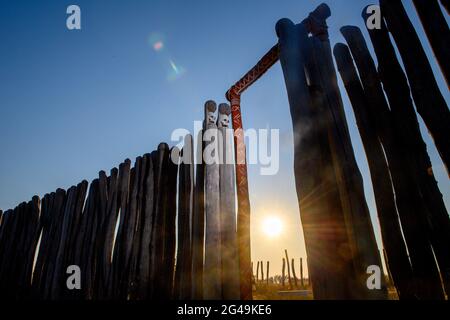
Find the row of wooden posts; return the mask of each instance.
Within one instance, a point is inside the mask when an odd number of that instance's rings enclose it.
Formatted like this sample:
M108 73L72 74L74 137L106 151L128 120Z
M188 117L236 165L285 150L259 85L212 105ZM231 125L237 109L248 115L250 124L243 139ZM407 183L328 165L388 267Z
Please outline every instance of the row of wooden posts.
M338 44L331 50L326 21L332 12L323 3L298 25L285 18L277 23L276 30L279 42L276 47L285 79L294 131L294 173L307 254L308 273L315 299L385 299L388 294L383 276L381 290L370 290L366 285L368 265L382 266L365 196L362 177L355 159L333 59L333 55L353 109L368 161L387 265L400 298L418 299L443 299L450 294L450 219L435 178L426 145L420 132L416 111L421 116L448 171L450 163L450 114L419 38L400 0L381 0L382 28L368 30L378 63L377 69L361 31L355 26L345 26L341 30L347 44ZM110 171L109 176L103 171L89 184L85 181L66 190L60 189L0 214L0 296L9 298L72 299L233 299L250 296L247 281L251 281L249 254L249 225L243 225L238 240L236 220L234 165L194 163L193 137L188 134L182 151L162 143L155 152L137 158L133 168L130 159ZM437 0L413 0L444 76L449 84L449 30ZM219 105L219 121L215 120L216 104L210 100L205 106L204 130L227 131L231 109L226 104ZM219 157L232 152L232 142L220 143L218 137L222 135L197 143L199 154L209 149L218 150ZM80 266L81 290L68 290L66 269L71 265ZM403 64L403 69L395 50L396 45ZM368 17L364 8L364 24ZM289 279L289 259L286 255Z
M435 178L426 145L421 135L414 105L427 126L445 166L449 170L450 112L437 84L425 52L401 2L380 0L383 18L380 30L367 29L378 61L377 69L360 30L351 26L342 27L341 31L348 44L336 44L334 51L337 65L352 105L369 163L389 269L400 296L406 298L441 299L450 294L450 223L449 216ZM442 29L441 41L450 42L449 30L437 1L414 0L415 5L437 57L442 66L443 74L448 78L446 67L450 58L447 45L447 61L442 61L441 49L435 45L433 38L437 36L436 26ZM403 62L406 73L402 69L388 32L393 36ZM367 15L363 13L363 19L367 19Z
M325 20L332 14L327 5L321 5L304 21L297 25L287 19L280 20L276 27L279 43L279 56L283 71L289 99L294 130L294 169L308 259L308 268L315 297L321 299L383 299L387 297L386 285L383 278L381 290L369 290L366 285L366 268L371 265L381 266L381 259L377 247L364 193L362 177L355 159L333 60L333 55L353 109L368 161L387 264L401 299L444 299L450 292L450 219L435 178L426 145L420 132L416 111L423 119L434 141L445 167L449 170L450 113L418 36L400 0L380 0L382 18L380 29L367 29L379 63L377 68L360 29L353 25L340 28L347 44L337 43L332 52ZM413 0L433 49L448 83L449 29L437 1ZM369 15L364 7L363 19L365 26ZM404 72L395 50L395 44L403 63Z
M45 195L41 200L38 196L4 213L0 212L0 294L2 298L23 299L109 299L132 300L155 299L240 299L239 276L233 165L223 165L216 162L209 164L199 161L194 164L194 147L192 135L186 135L182 150L161 143L156 151L137 158L133 167L130 160L125 160L118 168L113 168L108 176L103 170L89 185L86 180L66 190L61 189ZM214 144L214 152L220 156L232 150L232 143L219 139L218 131L225 132L229 124L230 108L226 103L219 106L219 116L216 124L216 104L209 100L205 106L205 129L212 129L212 139L203 144L203 131L198 134L199 157L203 150ZM72 266L79 268L81 279L79 288L67 286Z
M266 260L266 270L264 273L264 265L263 261L257 261L256 272L253 276L254 282L255 285L262 284L266 284L266 285L279 283L284 289L286 280L289 285L289 289L305 288L306 280L304 277L303 266L303 258L299 259L299 269L300 273L298 278L297 276L295 266L295 259L293 258L291 259L290 264L286 262L289 261L288 258L282 258L282 272L281 276L277 275L270 277L270 262ZM286 274L286 266L287 268L287 277ZM252 263L252 271L253 269L253 261ZM292 271L292 278L291 275L291 269Z

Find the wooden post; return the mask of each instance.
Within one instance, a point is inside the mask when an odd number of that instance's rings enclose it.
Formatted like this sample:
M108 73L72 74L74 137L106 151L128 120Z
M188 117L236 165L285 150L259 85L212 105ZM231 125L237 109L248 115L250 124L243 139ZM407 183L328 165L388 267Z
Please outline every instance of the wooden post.
M279 38L280 59L287 89L294 132L294 169L298 199L304 232L306 248L310 261L310 276L314 278L314 294L317 299L344 299L348 297L347 284L348 280L352 275L349 270L347 259L336 252L341 249L349 247L345 224L332 164L328 141L328 132L321 126L320 116L314 107L313 99L320 98L318 94L311 92L305 74L306 57L304 51L308 41L308 31L304 24L294 25L289 19L283 19L277 22L276 30ZM324 10L321 21L330 15L328 10ZM333 232L322 233L321 231L330 230L331 225Z
M250 228L251 210L249 196L247 171L245 139L243 129L242 119L240 105L240 94L236 94L234 91L228 92L227 97L231 105L234 135L236 182L238 210L237 225L239 260L240 283L240 295L242 300L252 300L251 269L250 271L251 253Z
M113 273L114 277L112 295L116 299L126 300L128 295L129 275L133 252L133 245L135 241L136 229L137 222L139 218L138 204L139 184L142 174L142 157L137 157L134 166L130 171L129 200L128 207L121 226L118 227L121 229L120 235L122 236L116 242L118 249L118 255L113 268ZM108 198L108 210L116 205L110 203L115 201L115 191L110 188ZM115 178L114 180L117 180L117 174L114 174Z
M304 284L303 267L303 260L304 259L300 258L300 273L301 287L303 288L305 287Z
M256 283L258 283L259 279L259 275L260 261L257 261L256 277Z
M413 26L406 13L401 1L392 1L380 0L381 8L389 30L393 36L401 56L408 78L412 93L418 113L421 115L433 139L448 172L450 165L450 146L449 142L450 112L446 103L440 91L427 57Z
M166 211L164 225L164 243L163 272L167 275L162 279L164 288L166 290L165 297L173 298L173 282L175 270L176 242L176 227L177 205L177 193L176 195L178 176L179 160L176 155L179 155L179 148L173 147L170 152L168 167L168 182Z
M77 193L77 186L72 186L68 191L67 201L64 207L58 229L58 241L55 242L54 257L51 272L50 280L47 284L47 298L54 300L58 298L62 291L62 286L64 286L64 281L62 281L62 277L64 264L64 257L68 235L74 212Z
M172 273L165 270L165 263L169 263L170 259L165 261L165 253L164 255L165 246L169 244L173 235L166 239L165 236L165 224L168 218L166 215L175 214L172 212L167 212L168 198L168 180L172 173L169 173L169 146L164 143L160 143L157 150L151 153L153 165L154 187L154 197L153 218L151 243L149 295L150 299L167 299L171 297L170 292L171 282L169 278ZM180 202L178 205L184 208L184 203ZM173 217L169 217L173 224ZM181 189L185 185L180 185Z
M285 286L285 267L286 261L285 263L285 258L283 258L282 261L283 261L282 266L282 279L281 277L282 284L283 290Z
M28 226L25 232L26 239L24 245L24 251L21 274L20 272L18 297L22 299L31 298L31 289L32 271L35 253L40 234L41 229L40 200L38 196L34 196L28 204ZM1 237L3 222L0 228L0 241L2 241ZM0 254L0 262L2 258Z
M193 140L191 135L186 135L184 142L184 146L182 152L182 158L180 161L180 168L178 216L178 244L175 285L179 290L174 293L174 297L182 300L186 300L190 299L192 290L191 286L192 282L191 273L192 269L192 250L191 245L192 233L191 225L192 221L193 171Z
M363 142L368 162L372 180L383 242L392 257L392 266L395 271L396 284L401 292L401 297L411 298L415 295L415 290L413 284L412 272L398 219L394 194L387 164L381 144L379 140L373 120L370 115L365 94L355 69L348 47L343 44L336 44L334 51L337 65L349 97L352 104L359 131Z
M236 201L234 171L233 157L234 158L232 141L233 135L233 130L229 128L231 113L231 109L229 105L224 103L219 105L217 125L218 127L218 139L220 187L220 223L221 231L222 281L223 299L228 300L236 300L240 299L239 267L236 216L236 212L235 205Z
M296 259L292 258L291 263L292 271L294 282L295 289L296 288L298 288L297 278L295 270L295 260Z
M289 261L290 261L289 259L287 250L285 249L286 265L287 265L288 277L289 288L292 289L293 289L291 278L290 265Z
M264 283L264 270L263 261L260 261L261 269L261 283Z
M268 260L266 263L266 274L267 286L269 283L269 271L270 263Z
M252 278L252 284L256 284L254 270L254 264L252 260L251 264Z
M421 21L436 58L447 82L447 86L450 86L450 48L448 44L450 43L450 30L437 0L413 0L414 5Z
M393 183L396 194L396 201L402 223L404 233L412 263L412 268L419 283L418 287L421 295L430 299L442 299L443 295L438 272L426 230L426 223L423 218L426 217L426 208L413 175L404 164L410 160L405 155L404 147L400 142L392 120L392 116L385 98L374 63L361 32L357 27L345 26L341 31L348 43L359 71L362 83L367 96L368 105L370 109L370 116L374 121L378 135L383 145L388 162Z
M203 285L204 295L204 299L222 299L222 290L221 271L222 265L220 245L221 240L220 213L220 190L219 181L220 177L218 159L218 145L216 119L215 115L216 109L216 103L212 101L205 102L205 160L206 165L205 193L206 209L205 214L206 224L205 247L204 280Z
M146 154L143 158L145 164L143 176L144 182L143 189L143 193L141 201L140 219L141 231L139 242L140 242L140 246L139 263L136 267L136 275L134 281L136 281L134 299L140 300L144 300L148 298L148 293L150 277L151 259L151 244L153 224L153 216L155 195L154 194L155 189L154 182L154 165L153 160L150 154Z
M197 139L197 154L196 173L194 195L194 205L192 233L192 293L192 298L195 300L199 300L203 299L203 267L204 245L205 209L205 167L203 159L204 144L203 139L204 128L199 131Z
M122 295L123 299L137 300L139 297L138 293L140 278L141 250L146 248L142 248L142 238L145 225L144 216L145 218L144 205L144 190L147 178L148 157L144 156L140 158L140 170L137 182L136 207L136 213L134 227L133 239L131 245L131 251L127 270L123 280L122 291L123 289ZM164 278L163 274L160 278Z
M172 297L174 299L180 299L180 292L182 284L181 281L183 269L183 251L184 241L183 243L185 228L186 221L185 212L185 196L185 187L184 189L186 175L185 174L185 166L184 162L180 158L179 163L179 168L178 191L178 199L177 222L177 241L176 262L176 266L174 278ZM183 150L180 150L180 157L184 156L183 155Z
M406 77L396 55L395 50L390 40L386 25L383 22L380 30L368 30L379 62L379 74L389 101L394 123L400 138L408 154L408 165L415 175L417 183L428 210L429 215L426 220L429 224L431 240L443 279L447 294L450 294L450 270L450 258L447 253L450 249L450 220L443 199L432 170L432 166L425 142L423 141L414 107L410 95L410 91ZM428 2L431 6L434 1Z
M307 51L307 71L310 82L318 91L318 98L315 104L322 117L322 123L327 129L332 162L335 172L337 185L351 251L351 257L349 263L353 264L353 274L348 280L350 284L350 295L357 299L384 299L388 296L383 282L382 285L383 289L376 291L368 289L366 285L367 267L371 265L381 265L381 260L377 246L369 211L365 197L362 176L356 162L344 111L343 103L337 83L337 78L332 56L328 32L312 32L313 36L309 39L310 47Z

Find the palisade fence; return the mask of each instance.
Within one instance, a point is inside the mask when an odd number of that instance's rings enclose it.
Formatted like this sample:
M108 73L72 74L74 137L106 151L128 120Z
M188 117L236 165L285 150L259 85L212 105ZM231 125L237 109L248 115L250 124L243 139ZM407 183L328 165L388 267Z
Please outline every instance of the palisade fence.
M239 299L239 270L237 263L236 221L233 165L215 162L211 164L194 163L194 146L192 136L186 135L182 151L162 143L151 153L135 159L134 167L128 158L118 168L113 168L108 176L103 170L89 185L86 180L66 190L60 189L41 198L37 197L1 214L0 241L0 293L3 298L22 299L111 299L118 300L169 299ZM214 132L210 142L221 157L228 152L232 154L232 140L218 139L220 131L225 133L229 124L230 108L228 104L220 104L218 123L215 122L216 105L212 100L205 104L206 126ZM81 287L75 289L66 283L74 270L70 265L80 269ZM199 133L198 156L202 156L204 146L202 142L203 134L203 130ZM205 235L204 228L205 222L208 228ZM203 258L204 242L206 254ZM208 199L205 207L205 194Z
M275 25L279 42L238 82L226 94L232 105L222 104L216 121L216 104L209 100L205 105L205 123L197 144L197 156L215 143L220 157L233 152L233 142L217 139L228 127L231 113L234 130L241 128L240 95L279 59L284 73L294 132L294 173L307 254L308 279L316 299L387 299L387 287L383 276L380 290L370 290L366 284L368 266L382 265L364 192L363 179L356 162L338 82L335 63L352 106L369 165L387 267L400 299L443 299L450 294L450 219L433 172L426 145L419 129L417 112L426 124L447 171L450 164L450 113L419 38L400 0L380 0L382 19L380 28L367 30L379 65L374 62L362 31L354 26L344 26L341 30L347 44L339 43L331 49L326 20L331 14L329 7L323 3L298 25L284 18ZM132 168L130 159L110 171L109 177L103 170L90 184L84 181L73 187L38 197L0 215L0 295L5 298L60 299L251 299L253 275L250 254L250 211L245 164L194 163L193 136L187 135L182 151L162 143L156 151L137 158ZM445 79L449 84L450 32L438 0L413 0L419 16ZM67 266L79 266L81 273L81 290L69 290L66 283ZM288 272L289 288L298 287L294 264L285 252L284 267ZM234 156L245 154L245 144L237 134L234 138ZM213 129L217 136L206 143L201 139L206 129ZM364 23L368 18L366 7L363 11ZM448 13L448 1L441 1ZM266 282L270 272L267 263ZM285 275L280 277L284 287Z

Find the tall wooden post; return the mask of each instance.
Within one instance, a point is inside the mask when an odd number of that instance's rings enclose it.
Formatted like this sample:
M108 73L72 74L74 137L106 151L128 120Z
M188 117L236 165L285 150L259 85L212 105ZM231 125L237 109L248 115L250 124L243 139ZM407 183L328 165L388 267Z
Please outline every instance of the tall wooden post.
M220 206L220 188L219 184L220 178L218 158L218 144L216 118L215 114L217 107L214 101L208 101L205 105L205 145L205 163L206 168L205 191L206 210L205 215L206 232L205 237L205 256L203 280L204 299L222 299L222 290L221 271L222 267L221 246Z
M414 297L415 291L413 284L412 271L404 242L396 208L394 193L388 167L381 144L379 140L373 120L370 116L368 104L366 97L355 68L348 47L343 44L337 44L334 49L334 53L337 65L352 105L360 134L363 142L368 162L372 180L383 242L389 253L395 276L395 282L401 294L400 297L410 298Z
M331 95L336 96L336 89L332 83L324 83L321 78L328 74L332 78L330 52L325 56L327 40L322 43L324 47L319 53L324 67L319 69L314 61L315 51L312 51L312 41L322 41L318 39L309 39L308 33L327 39L326 20L330 15L330 9L325 5L320 5L303 24L295 25L287 19L279 20L276 28L279 39L280 57L286 84L294 129L294 143L295 147L294 164L297 191L305 237L306 248L309 259L310 276L313 280L314 295L319 299L345 299L355 297L355 291L360 292L364 289L360 278L356 279L354 249L356 245L349 245L355 241L350 241L344 213L345 208L347 216L357 212L358 207L351 206L344 192L345 182L344 175L340 174L339 167L340 162L335 159L339 150L349 150L330 144L330 137L337 135L330 125L329 108ZM325 234L318 230L328 230L331 228L334 232ZM336 111L339 119L343 119L341 111ZM315 65L317 72L312 72L311 67ZM355 194L356 199L361 199L360 194ZM304 70L308 68L308 80ZM368 219L363 225L366 231ZM337 253L350 250L344 254ZM371 237L367 232L367 240ZM365 244L361 243L362 247L366 248ZM329 90L329 96L325 90Z
M282 286L284 289L285 285L285 269L286 265L285 267L286 263L285 258L282 258L282 279L281 277L282 282Z
M227 92L227 98L230 102L231 106L233 128L234 132L235 159L236 181L237 188L238 216L237 227L238 237L240 281L240 292L242 300L252 300L251 272L250 268L251 256L250 227L250 207L247 172L246 157L246 151L240 105L240 95L233 90Z
M167 201L168 168L169 162L169 149L168 145L164 143L159 143L157 151L151 154L153 163L154 173L154 190L155 194L151 246L151 266L150 270L151 278L151 282L149 292L149 296L153 299L164 299L169 297L161 295L161 291L166 292L163 288L164 284L161 283L164 273L164 247L166 239L164 237L164 232L165 214L166 216L165 208ZM182 184L179 188L184 187ZM183 203L180 204L183 208Z
M450 161L450 134L448 129L450 126L450 112L446 103L438 86L429 62L418 36L400 0L380 0L381 8L389 30L394 38L399 51L406 71L417 110L423 119L434 140L435 144L446 167L449 173Z
M256 283L258 283L259 279L259 275L260 261L257 261L256 277Z
M376 126L378 135L383 145L388 162L393 183L396 194L396 200L408 249L410 254L413 269L420 288L418 293L424 297L437 299L443 298L443 294L436 264L432 253L424 219L427 209L424 204L414 177L405 165L410 160L405 157L404 146L400 143L387 102L384 95L374 63L361 32L357 27L345 26L341 31L348 43L356 63L367 98L370 114Z
M289 261L290 261L289 259L287 250L285 249L286 265L287 265L288 277L289 288L291 289L293 288L291 278L290 265Z
M220 178L220 216L221 238L222 273L222 291L223 299L228 300L238 300L240 297L240 292L239 277L236 277L239 273L238 248L236 222L236 216L235 203L236 199L235 192L234 166L233 162L234 158L232 141L233 131L229 126L230 124L231 110L229 104L220 104L218 110L218 118L217 122L218 130L218 147L220 166L219 164Z
M410 96L410 92L407 80L391 42L386 26L383 21L380 30L368 30L373 44L379 65L379 75L388 98L394 123L405 150L408 154L408 166L415 176L419 188L428 210L429 215L426 220L430 229L429 234L441 272L447 293L450 294L450 257L448 253L450 249L450 219L432 169L432 165L427 151L427 147L422 137L414 107ZM429 1L430 7L435 1Z
M292 271L294 282L295 289L296 288L298 288L298 285L297 278L295 270L295 260L296 259L292 258L291 263Z
M267 286L269 283L269 273L270 263L268 260L266 263L266 274Z
M150 154L146 154L144 157L146 165L144 176L144 184L143 197L141 207L141 226L140 249L139 262L137 266L136 276L137 282L135 292L135 298L139 300L144 300L148 298L148 291L150 278L151 258L151 244L153 224L154 223L153 219L154 201L155 197L154 192L154 166L152 158Z
M450 30L437 0L413 0L414 5L422 23L431 46L449 87L450 87Z
M193 191L193 140L191 135L185 135L184 144L179 161L178 202L177 248L176 259L176 266L174 283L173 288L173 298L178 299L187 300L191 299L192 289L192 225L192 219L193 203L192 199Z
M197 156L194 201L194 206L192 232L192 298L195 300L203 299L203 280L204 238L205 216L205 167L203 159L204 144L203 139L204 128L198 133L197 142Z
M337 79L327 29L322 26L319 30L309 27L313 32L308 44L306 67L310 84L316 87L318 91L318 98L315 104L322 117L322 122L327 128L332 161L336 177L337 185L351 251L354 275L351 279L351 295L358 299L386 299L386 289L382 283L383 290L379 291L369 290L366 285L367 267L371 265L381 265L381 260L377 246L369 211L365 197L362 176L356 162L348 128L342 100L337 83ZM316 19L308 18L309 23L316 23Z
M244 137L240 104L241 94L263 75L266 71L278 61L278 45L274 45L258 62L258 63L227 91L226 96L231 105L233 126L235 133L235 141L236 177L236 182L238 202L238 219L237 223L239 254L240 276L241 300L252 300L251 270L250 213L250 204L249 199Z
M264 283L264 268L263 261L259 262L261 263L261 282Z
M176 222L177 208L176 204L177 200L177 193L173 190L177 190L178 166L178 160L176 156L179 152L178 148L175 147L171 149L167 170L168 172L166 206L165 204L166 212L164 222L164 233L163 256L163 268L161 277L163 292L162 291L163 297L168 299L173 298L173 281L175 269L176 243ZM150 201L147 198L146 196L146 201ZM150 204L145 205L150 207Z
M287 89L293 126L294 138L294 169L298 199L304 232L306 251L313 257L310 261L311 276L316 277L319 285L314 289L319 298L346 297L345 284L339 280L345 278L347 274L339 276L327 277L328 271L336 268L331 266L335 261L332 248L335 241L329 241L317 230L325 230L327 222L331 220L331 212L326 206L330 200L324 201L321 197L327 193L320 186L324 184L323 174L325 167L323 159L324 152L322 151L324 142L316 131L316 126L311 126L312 121L316 121L316 116L312 106L311 97L304 71L305 58L299 45L301 35L304 41L307 41L307 29L303 26L296 26L288 19L278 21L276 28L279 39L280 59ZM329 287L324 283L333 282L334 278L338 281L331 288L330 292L320 291ZM314 257L322 256L322 264ZM284 273L282 280L284 285ZM310 168L317 168L315 171Z
M300 273L301 287L304 288L304 283L303 268L303 260L304 259L300 258Z

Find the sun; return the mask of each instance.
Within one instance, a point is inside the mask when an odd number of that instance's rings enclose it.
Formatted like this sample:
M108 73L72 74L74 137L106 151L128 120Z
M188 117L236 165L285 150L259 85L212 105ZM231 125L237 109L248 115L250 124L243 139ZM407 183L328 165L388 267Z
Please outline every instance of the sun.
M262 225L262 229L265 235L272 238L276 237L280 235L282 231L282 224L281 220L277 217L273 216L271 216L264 219Z

